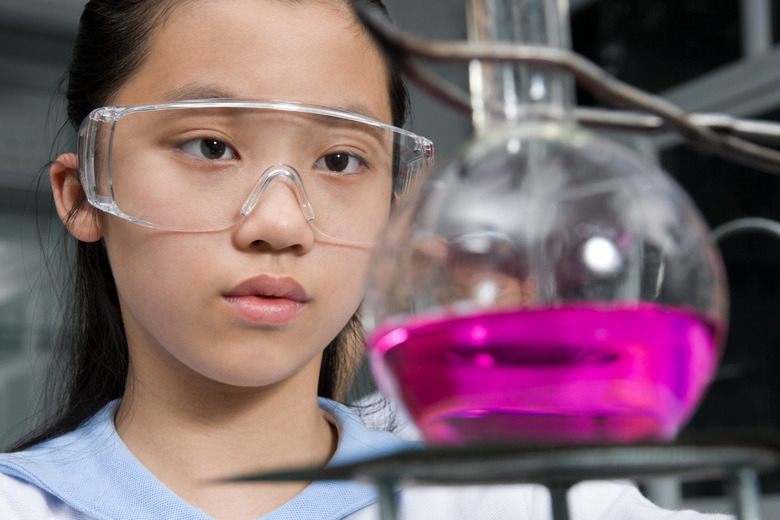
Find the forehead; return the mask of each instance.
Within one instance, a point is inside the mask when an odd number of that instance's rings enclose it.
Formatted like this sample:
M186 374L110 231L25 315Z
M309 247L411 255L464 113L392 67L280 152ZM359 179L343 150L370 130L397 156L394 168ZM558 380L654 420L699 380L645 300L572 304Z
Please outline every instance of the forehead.
M133 105L154 103L192 97L198 93L215 95L198 97L230 97L254 99L281 99L348 109L355 107L371 117L388 123L392 122L386 64L381 54L369 36L358 24L348 6L339 1L316 0L300 1L276 0L209 0L188 2L174 9L152 33L144 62L117 94L114 104Z

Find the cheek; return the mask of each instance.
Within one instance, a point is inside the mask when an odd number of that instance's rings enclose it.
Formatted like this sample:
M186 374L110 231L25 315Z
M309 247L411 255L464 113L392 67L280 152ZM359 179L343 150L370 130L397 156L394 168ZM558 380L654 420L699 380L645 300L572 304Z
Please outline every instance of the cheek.
M388 181L379 193L371 199L369 214L366 217L366 221L371 223L372 233L372 241L376 242L381 239L382 233L391 215L396 197L392 190L392 181Z
M355 302L355 307L359 304L365 290L366 275L371 257L371 253L368 247L361 248L346 246L336 246L329 249L328 253L322 256L323 266L323 278L329 292L346 304L350 302Z
M318 326L334 337L343 328L358 309L365 295L366 277L371 256L369 249L360 250L341 247L332 247L322 259L330 267L323 272L321 290L321 303L323 303Z
M203 253L204 247L193 247L192 240L184 240L187 235L162 234L128 223L136 229L123 229L115 235L121 240L112 240L111 232L107 234L107 250L120 299L136 304L140 309L158 307L182 306L181 298L183 294L197 291L198 283L202 284L208 271ZM159 307L151 312L160 312ZM117 226L125 227L123 222Z

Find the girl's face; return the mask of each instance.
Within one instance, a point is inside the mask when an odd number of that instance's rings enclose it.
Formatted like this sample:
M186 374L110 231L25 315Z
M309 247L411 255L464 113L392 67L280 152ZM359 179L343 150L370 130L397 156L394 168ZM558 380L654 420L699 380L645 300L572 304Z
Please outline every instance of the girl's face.
M143 384L167 384L179 377L256 388L300 377L315 388L321 352L351 318L363 295L363 274L370 254L367 249L319 242L290 191L283 184L269 189L251 215L229 230L209 233L182 233L153 230L110 216L102 216L101 224L125 322L134 376ZM385 123L392 123L386 71L381 55L344 5L331 1L288 2L273 0L224 0L191 2L176 11L152 33L147 58L117 94L111 104L132 106L192 98L217 97L290 100L362 112ZM376 204L389 203L390 195Z

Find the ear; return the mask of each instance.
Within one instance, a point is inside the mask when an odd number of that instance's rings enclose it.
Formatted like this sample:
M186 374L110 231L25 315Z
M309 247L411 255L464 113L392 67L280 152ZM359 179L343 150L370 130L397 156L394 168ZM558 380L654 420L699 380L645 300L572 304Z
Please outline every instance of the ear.
M71 153L60 155L50 168L50 180L55 204L59 217L74 237L85 242L93 242L99 240L103 236L101 227L95 214L95 209L86 200L82 185L80 181L78 165L78 155Z

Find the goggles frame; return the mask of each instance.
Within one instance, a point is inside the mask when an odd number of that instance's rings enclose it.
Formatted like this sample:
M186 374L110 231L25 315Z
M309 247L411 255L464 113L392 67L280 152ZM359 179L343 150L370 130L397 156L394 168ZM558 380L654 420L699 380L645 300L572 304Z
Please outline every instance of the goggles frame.
M423 172L429 170L433 163L434 147L432 141L402 128L387 124L357 113L316 105L284 100L263 100L228 98L214 98L179 101L137 106L105 106L92 110L80 125L78 136L78 156L80 179L89 204L104 212L146 227L183 232L206 232L227 229L240 222L243 217L223 228L204 230L192 230L174 229L134 217L125 213L118 205L115 198L110 165L107 178L108 194L98 193L96 175L96 149L98 129L106 124L110 125L109 148L109 163L116 127L121 119L132 114L155 111L194 108L207 109L211 108L254 109L325 116L367 125L410 139L414 144L413 152L418 155L398 169L397 163L405 160L394 151L393 164L393 191L394 199L408 193L418 180ZM363 244L368 242L347 240L330 236L316 227L309 215L304 215L319 233L341 242Z

